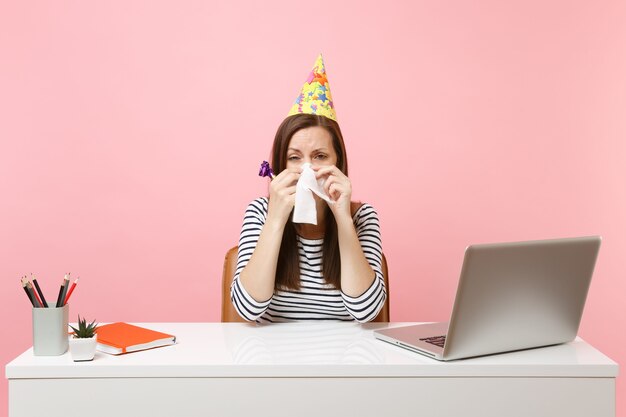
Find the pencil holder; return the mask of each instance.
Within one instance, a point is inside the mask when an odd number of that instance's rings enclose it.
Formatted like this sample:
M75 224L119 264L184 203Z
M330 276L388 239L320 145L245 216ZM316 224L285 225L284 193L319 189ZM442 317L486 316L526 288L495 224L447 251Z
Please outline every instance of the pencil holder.
M37 356L55 356L64 354L68 349L68 327L69 305L56 308L32 308L33 336L33 353Z

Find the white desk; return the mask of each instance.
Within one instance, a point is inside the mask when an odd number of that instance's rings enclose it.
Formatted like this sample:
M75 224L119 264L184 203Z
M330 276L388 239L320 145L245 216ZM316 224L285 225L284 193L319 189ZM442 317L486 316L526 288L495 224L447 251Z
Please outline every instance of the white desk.
M9 383L9 413L10 417L87 415L94 416L244 416L248 415L297 416L317 415L396 416L436 415L443 416L615 416L615 381L619 366L579 338L569 344L447 363L439 362L374 339L371 329L409 323L376 324L330 323L293 323L258 326L238 323L139 323L144 326L177 335L178 345L118 356L97 353L93 362L73 363L68 353L55 357L34 357L30 349L5 366Z

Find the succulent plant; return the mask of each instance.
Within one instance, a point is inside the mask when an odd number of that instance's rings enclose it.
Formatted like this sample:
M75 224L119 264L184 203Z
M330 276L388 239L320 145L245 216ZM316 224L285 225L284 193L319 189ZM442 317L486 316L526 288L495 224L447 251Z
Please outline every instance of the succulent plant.
M79 314L78 317L78 328L70 326L74 332L74 338L91 338L93 337L98 326L98 323L95 322L95 320L88 325L85 318L81 319Z

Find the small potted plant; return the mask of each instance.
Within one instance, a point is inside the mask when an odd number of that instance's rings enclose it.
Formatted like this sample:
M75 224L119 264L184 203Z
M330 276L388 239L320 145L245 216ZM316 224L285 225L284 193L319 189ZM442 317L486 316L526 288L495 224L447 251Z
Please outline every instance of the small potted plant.
M70 326L74 332L69 341L70 353L74 361L89 361L93 360L95 354L97 343L97 335L95 332L98 326L95 320L88 325L85 318L81 319L79 314L78 319L78 326L77 328Z

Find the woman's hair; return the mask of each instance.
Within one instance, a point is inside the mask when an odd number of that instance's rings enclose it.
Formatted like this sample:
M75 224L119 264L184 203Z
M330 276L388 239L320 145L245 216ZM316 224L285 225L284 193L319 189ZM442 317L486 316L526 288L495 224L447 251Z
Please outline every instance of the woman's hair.
M276 173L281 173L287 166L287 150L292 137L299 130L311 127L318 126L323 128L330 133L337 158L336 166L346 175L348 175L348 164L344 142L338 123L326 117L308 114L296 114L286 118L278 128L272 148L272 167ZM296 238L297 234L295 226L291 219L286 223L279 252L275 284L275 289L300 289L300 276L298 246ZM323 266L322 270L325 281L340 290L340 274L341 268L336 220L330 211L326 206L325 227L325 233L323 247Z

